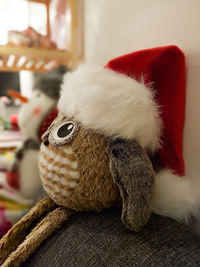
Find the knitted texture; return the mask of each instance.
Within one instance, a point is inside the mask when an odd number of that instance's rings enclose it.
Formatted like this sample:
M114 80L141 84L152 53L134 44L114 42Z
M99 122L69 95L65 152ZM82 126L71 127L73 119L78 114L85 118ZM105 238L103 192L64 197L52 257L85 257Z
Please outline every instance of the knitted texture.
M61 207L57 208L48 214L32 231L26 238L24 242L19 245L17 249L13 252L12 253L3 264L2 267L16 267L18 266L27 259L32 252L42 243L42 241L46 239L55 229L60 227L61 223L68 219L72 212L71 210L64 208Z
M49 211L56 206L54 202L48 197L46 197L33 207L26 215L9 230L6 235L3 236L0 243L0 265L3 265L2 264L12 251L16 249L17 247L23 240L27 234L32 223L34 221L41 217L44 213Z
M152 214L150 221L143 230L138 233L130 232L122 225L120 217L120 209L105 210L100 213L93 212L85 213L78 213L71 217L69 221L63 224L62 227L41 244L39 248L22 266L25 267L76 267L167 267L198 267L200 260L199 246L200 238L187 231L184 226L171 219Z
M99 211L105 208L111 207L114 203L119 202L119 194L117 186L113 182L112 174L109 169L109 158L107 152L107 142L104 136L94 133L92 130L86 129L80 126L76 136L74 136L74 140L70 144L59 146L52 145L51 138L49 146L41 145L40 171L42 182L46 191L57 204L79 211L88 210L95 210ZM61 117L51 126L49 134L51 134L58 127L59 123L63 123ZM43 139L48 138L46 134ZM71 120L66 118L66 122Z
M125 225L125 226L131 230L138 231L147 223L151 215L152 207L152 202L154 179L154 173L152 165L146 153L136 141L132 140L126 140L119 138L112 141L109 148L110 152L111 162L111 171L112 171L115 183L118 185L123 201L122 206L122 221Z

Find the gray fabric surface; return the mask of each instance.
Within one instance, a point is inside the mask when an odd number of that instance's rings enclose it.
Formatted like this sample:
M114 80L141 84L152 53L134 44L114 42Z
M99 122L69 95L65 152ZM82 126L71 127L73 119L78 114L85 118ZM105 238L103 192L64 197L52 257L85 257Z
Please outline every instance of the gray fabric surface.
M169 219L161 217L157 215L152 215L151 220L142 232L136 234L126 229L120 221L120 210L113 209L104 211L100 213L81 213L73 215L68 222L64 223L61 229L58 230L44 242L23 266L29 267L64 266L132 266L194 266L200 266L200 238L187 231L183 226Z

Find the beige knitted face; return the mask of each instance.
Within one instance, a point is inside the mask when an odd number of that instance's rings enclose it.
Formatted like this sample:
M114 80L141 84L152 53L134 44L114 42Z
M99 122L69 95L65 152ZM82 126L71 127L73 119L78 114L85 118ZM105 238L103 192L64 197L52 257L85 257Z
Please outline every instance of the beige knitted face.
M51 125L43 137L43 142L41 146L40 159L40 169L41 179L45 190L54 201L59 205L65 206L77 210L100 210L112 206L119 198L119 193L117 187L113 182L112 176L109 169L109 159L106 150L107 143L104 137L84 128L74 120L66 118L63 114L59 114L58 118Z

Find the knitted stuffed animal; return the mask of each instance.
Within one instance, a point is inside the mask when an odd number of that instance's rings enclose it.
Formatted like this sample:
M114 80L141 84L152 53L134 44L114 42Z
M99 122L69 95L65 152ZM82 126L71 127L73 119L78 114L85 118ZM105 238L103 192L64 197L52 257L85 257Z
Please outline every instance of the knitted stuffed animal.
M58 104L59 114L43 136L40 152L40 175L45 190L49 196L42 200L11 229L2 239L0 243L0 266L18 266L27 259L32 252L64 221L68 219L73 211L98 211L115 206L122 206L122 221L127 228L137 232L147 223L151 215L154 189L154 178L155 172L147 153L152 153L160 147L161 121L157 105L152 92L143 82L135 80L129 64L125 64L128 71L117 71L113 69L112 64L108 64L105 68L94 66L82 66L77 71L67 74L62 88L61 97ZM132 54L116 59L117 62L126 59L130 62ZM29 234L32 222L40 218L39 222ZM177 51L175 47L169 49Z

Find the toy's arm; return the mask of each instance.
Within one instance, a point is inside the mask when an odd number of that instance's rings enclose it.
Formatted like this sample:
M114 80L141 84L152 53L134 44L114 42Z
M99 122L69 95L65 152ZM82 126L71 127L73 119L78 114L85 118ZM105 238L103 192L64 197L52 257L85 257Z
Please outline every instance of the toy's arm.
M17 247L15 251L12 252L1 266L3 267L7 267L11 266L16 267L21 266L22 263L26 261L31 254L38 248L41 243L57 229L60 227L61 223L68 220L73 211L67 208L62 207L58 207L52 211L47 214L36 226L30 233L22 243Z
M114 181L118 185L122 199L122 220L126 227L136 232L140 230L148 221L150 217L152 209L153 186L154 184L154 171L150 160L145 150L134 140L130 140L118 138L110 141L109 146L110 166Z
M43 199L36 205L18 222L4 235L0 241L0 267L12 251L14 251L18 246L24 239L32 223L41 217L42 215L56 207L56 204L48 197L47 197Z

